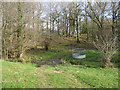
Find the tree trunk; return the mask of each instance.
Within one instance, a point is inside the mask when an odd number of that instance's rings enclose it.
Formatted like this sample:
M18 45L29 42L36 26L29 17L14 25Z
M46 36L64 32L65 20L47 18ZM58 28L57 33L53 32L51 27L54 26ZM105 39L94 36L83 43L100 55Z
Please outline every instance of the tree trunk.
M77 43L80 43L79 35L78 26L78 15L76 13L76 19L75 17L76 21L76 25L77 37Z
M45 44L45 50L48 51L48 46L49 45Z
M50 17L50 34L51 32L51 15Z
M68 21L67 14L65 15L66 19L65 17L65 23L66 35L68 35Z
M118 28L117 26L118 30L118 43L120 42L120 9L118 11ZM120 8L120 7L120 0L118 5L119 5L118 7ZM120 46L120 45L119 43L118 46L119 48ZM120 51L120 47L119 49L119 51ZM120 55L120 54L119 52L119 57Z
M18 17L17 30L17 43L18 55L17 54L18 58L19 58L21 50L20 42L22 42L20 40L22 27L22 17L21 4L22 3L18 2Z
M21 59L23 56L23 52L21 52L20 57Z
M7 47L6 51L5 55L6 53L5 59L8 60L8 49Z
M89 32L87 30L87 42L89 39Z
M68 34L68 17L67 19L67 36Z
M62 32L63 36L65 33L64 29L65 29L64 21L64 17L62 20L63 24Z
M80 43L79 35L78 26L78 20L76 24L77 36L77 43Z
M71 23L69 19L69 38L71 34Z
M73 31L72 33L74 36L75 32L75 27L74 29L75 24L75 20L73 20L73 25L72 27Z
M54 33L54 21L53 19L52 26L52 30Z
M113 64L111 63L109 58L106 58L105 62L104 63L105 67L113 67Z
M58 18L57 25L58 35L60 35L59 23L59 19Z
M103 62L102 62L104 67L113 67L113 65L110 60L112 59L109 58L109 54L108 56L105 50L102 56L103 58Z
M47 31L48 29L48 20L47 22Z

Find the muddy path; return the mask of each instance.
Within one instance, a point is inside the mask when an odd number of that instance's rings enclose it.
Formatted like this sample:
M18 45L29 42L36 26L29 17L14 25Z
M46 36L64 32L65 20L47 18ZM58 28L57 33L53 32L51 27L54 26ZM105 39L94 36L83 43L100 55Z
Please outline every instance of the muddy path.
M53 66L61 64L67 64L65 63L72 64L70 62L65 60L66 59L62 59L64 58L68 55L72 55L72 53L70 52L66 53L65 53L61 55L57 56L44 60L35 60L27 61L35 64L36 64L36 67L40 67L42 65L49 65Z

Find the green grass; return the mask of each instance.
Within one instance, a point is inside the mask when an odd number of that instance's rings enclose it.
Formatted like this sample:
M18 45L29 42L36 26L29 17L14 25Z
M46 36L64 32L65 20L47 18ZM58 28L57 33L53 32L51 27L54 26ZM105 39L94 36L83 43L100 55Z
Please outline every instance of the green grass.
M25 57L26 62L28 59L28 61L31 60L44 60L54 57L56 57L63 54L71 51L71 50L66 49L64 50L58 50L54 51L56 50L43 51L42 52L40 51L39 53L35 54L30 54Z
M36 68L34 64L27 63L29 64L24 63L14 62L10 62L2 60L2 81L2 87L5 88L76 88L74 87L81 88L118 88L118 69L116 68L95 68L89 67L89 68L85 66L79 65L57 65L56 67L52 67L47 65L44 65L39 68Z
M90 68L80 65L73 65L75 66L71 66L67 67L67 69L72 70L73 74L77 79L77 80L85 83L93 87L98 88L114 88L118 87L118 80L119 82L118 77L118 69L116 68L110 69L112 68L92 68L88 67ZM64 68L63 66L62 68ZM76 72L78 73L75 73Z
M53 43L49 46L49 50L47 51L43 50L45 49L43 47L42 50L36 49L38 50L32 50L28 51L26 55L25 56L25 60L27 61L35 59L39 60L43 60L51 58L56 57L65 53L70 52L71 52L71 49L65 46L66 45L73 43L73 41L70 41L72 42L62 39L61 39L56 42L50 42Z
M2 60L0 58L0 90L2 87Z
M101 54L98 50L91 49L87 50L86 51L86 58L80 59L76 59L71 56L73 55L69 55L63 58L69 61L77 62L81 64L82 65L93 67L100 67L101 66L101 62L102 58L101 59ZM115 55L111 58L113 59L111 60L114 65L114 67L118 67L119 65L119 63L114 63L114 61L118 61L119 60L117 55Z
M12 88L23 87L23 88L25 87L29 88L30 87L35 87L36 84L32 82L35 82L35 79L33 71L34 71L34 65L29 64L25 64L12 62L2 61L2 79L3 77L2 83L2 87L8 88Z
M38 68L35 67L35 64L27 63L11 62L3 60L2 61L2 87L5 88L118 88L118 81L120 80L118 77L118 71L119 71L117 67L118 65L118 63L114 64L116 65L115 68L102 68L100 67L101 63L100 62L101 56L99 51L91 49L87 50L86 51L86 58L84 59L74 59L71 54L61 58L65 59L69 61L78 61L82 64L80 65L67 65L69 64L62 65L58 65L54 67L48 66L49 65L44 65ZM49 47L49 51L40 50L36 50L30 51L25 55L25 59L26 61L33 60L45 60L51 58L56 57L65 53L70 52L72 48L76 48L75 46L71 47L65 46L71 44L75 44L72 38L71 37L71 41L63 40L59 40L59 42L53 42L51 46ZM118 60L118 58L115 54L112 59L114 61ZM85 45L83 45L83 47L88 47ZM83 44L80 44L80 48L82 45Z

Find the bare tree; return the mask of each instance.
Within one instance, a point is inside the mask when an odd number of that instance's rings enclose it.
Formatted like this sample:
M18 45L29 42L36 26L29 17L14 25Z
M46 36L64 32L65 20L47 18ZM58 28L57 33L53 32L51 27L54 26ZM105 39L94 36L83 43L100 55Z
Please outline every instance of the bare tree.
M101 52L103 59L102 63L103 63L104 66L112 67L114 65L111 63L111 59L113 55L117 53L118 48L117 43L117 37L118 37L116 33L116 35L114 34L113 33L111 29L112 28L105 28L107 29L97 32L98 33L94 36L96 36L96 38L93 42L96 48Z
M96 32L95 35L95 40L93 42L96 48L100 51L101 51L102 56L103 58L103 62L104 66L109 66L107 67L113 66L111 62L109 61L111 61L111 57L117 52L117 49L118 47L116 43L117 41L117 34L112 32L113 28L112 27L114 26L110 27L110 25L106 25L105 27L105 23L104 19L105 17L106 7L107 3L98 2L95 4L88 3L88 8L90 9L86 10L86 12L91 19L97 24L98 28L97 34ZM94 7L99 8L99 12L98 9L96 12L95 8L92 7ZM111 28L106 28L109 27Z
M99 30L103 30L104 28L104 20L105 10L107 3L108 2L97 2L93 4L92 2L92 4L89 2L88 1L87 9L85 9L85 10L88 15L93 21L94 22L97 24Z
M66 3L45 3L47 4L41 3L24 3L20 2L14 3L5 3L5 2L1 4L2 10L2 28L3 40L2 38L3 47L2 45L3 50L3 54L6 58L7 59L13 57L23 58L24 54L27 49L34 48L38 45L42 45L43 44L46 50L49 50L49 45L50 47L51 42L57 41L56 38L57 37L53 38L53 37L59 35L73 36L77 35L77 43L80 43L80 31L81 25L85 24L85 29L87 34L87 38L89 37L90 29L91 28L87 26L92 24L90 23L97 24L93 26L96 27L97 25L96 31L95 30L91 32L93 37L94 32L97 32L100 34L95 34L96 38L94 42L95 46L106 56L103 56L107 63L111 57L112 54L110 54L102 52L107 50L105 49L111 47L106 43L111 43L111 41L115 41L116 39L115 34L117 37L116 33L118 29L115 27L118 26L118 16L117 18L118 12L117 14L118 10L116 3L114 3L109 4L109 5L113 6L110 8L107 6L108 4L107 2L100 2L94 3L94 4L89 2L86 4L85 11L85 19L83 22L82 17L82 13L83 7L80 6L84 3L80 3L76 2ZM113 37L113 38L109 36L103 35L106 33L105 29L109 30L107 31L111 30L115 33L114 34L110 31L110 33ZM107 18L107 16L106 11L108 14L108 11L112 11L112 16L111 18ZM115 49L111 48L113 49L107 49L109 53L110 52ZM107 47L103 50L100 49L103 49L99 47ZM108 29L107 28L108 26L112 28ZM89 15L90 19L87 19ZM106 58L107 55L110 58ZM100 44L103 42L105 44ZM108 21L109 22L111 23L109 25ZM114 43L112 47L114 47Z
M35 29L32 33L31 28L32 24L33 23L29 22L33 20L32 16L33 16L32 8L27 8L31 5L33 4L29 3L20 3L22 2L16 3L7 3L3 2L2 5L2 30L3 36L2 40L3 44L2 50L3 48L3 56L6 58L4 59L13 58L11 57L16 58L16 57L21 58L26 49L30 48L35 47L36 44L37 46L39 34L37 28L34 28ZM34 16L34 26L36 27L38 18L37 16L40 14L36 13ZM8 5L7 6L7 7L4 6ZM9 8L12 7L12 9ZM17 14L17 15L15 14L16 12Z

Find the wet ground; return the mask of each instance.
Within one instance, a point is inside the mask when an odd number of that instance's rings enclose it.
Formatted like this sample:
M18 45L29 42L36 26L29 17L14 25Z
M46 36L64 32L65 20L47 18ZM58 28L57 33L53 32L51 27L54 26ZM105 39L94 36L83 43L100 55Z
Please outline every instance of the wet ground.
M72 64L70 62L63 60L59 60L61 59L57 60L33 60L29 62L37 64L36 65L36 67L40 67L42 65L49 65L53 66L61 64L67 64L65 63L70 64Z
M68 56L66 55L71 55L71 52L68 53L66 53L62 55L58 56L45 60L36 60L26 61L28 62L36 64L36 67L40 67L42 65L49 65L53 66L61 64L70 64L71 66L71 63L70 62L65 60L65 59L62 58Z

